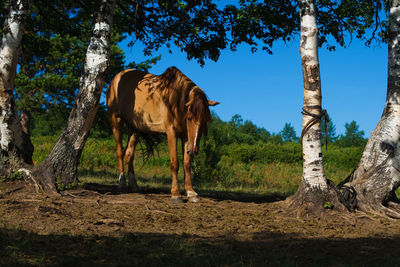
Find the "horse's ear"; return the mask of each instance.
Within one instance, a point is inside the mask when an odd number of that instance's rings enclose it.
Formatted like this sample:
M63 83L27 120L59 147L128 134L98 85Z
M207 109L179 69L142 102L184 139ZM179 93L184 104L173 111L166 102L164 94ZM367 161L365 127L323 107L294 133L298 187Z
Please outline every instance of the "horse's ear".
M191 106L193 101L188 101L185 105L186 107L190 107Z
M211 106L215 106L219 104L220 104L220 102L212 101L213 100L208 100L208 105Z

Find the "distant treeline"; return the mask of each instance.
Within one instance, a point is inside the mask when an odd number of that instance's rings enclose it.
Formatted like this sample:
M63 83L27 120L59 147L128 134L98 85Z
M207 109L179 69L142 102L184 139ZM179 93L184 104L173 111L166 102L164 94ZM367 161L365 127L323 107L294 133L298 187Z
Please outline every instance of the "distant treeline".
M281 131L277 133L271 133L264 128L259 127L249 120L244 121L240 115L235 114L229 122L225 122L220 119L217 114L213 113L209 132L212 137L218 139L218 144L230 144L235 143L250 144L254 144L258 142L267 143L282 144L288 142L299 142L299 138L294 128L290 123L286 123ZM367 139L364 138L364 131L360 130L355 120L345 124L345 135L336 135L336 128L331 119L326 125L326 132L325 129L325 120L323 120L321 124L321 131L323 144L327 141L340 147L363 146L366 144Z
M236 114L228 122L221 120L215 112L212 112L212 120L209 126L208 137L214 140L218 145L243 144L270 143L277 144L281 144L289 142L299 142L300 139L291 123L286 123L281 131L277 133L272 133L264 128L256 126L253 122L243 119L240 115ZM345 124L345 135L336 135L336 128L331 119L326 126L326 138L325 135L325 121L322 121L321 126L322 143L328 142L340 147L364 146L367 140L364 136L364 131L360 130L355 120ZM68 117L69 109L64 108L34 115L32 121L32 136L54 136L60 133L64 126ZM112 133L105 107L101 104L91 131L91 136L97 138L106 138L110 137Z

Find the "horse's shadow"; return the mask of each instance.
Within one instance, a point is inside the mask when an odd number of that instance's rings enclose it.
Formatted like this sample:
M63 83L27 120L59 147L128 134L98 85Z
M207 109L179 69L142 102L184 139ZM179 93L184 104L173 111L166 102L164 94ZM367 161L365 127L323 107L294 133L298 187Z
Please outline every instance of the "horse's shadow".
M276 193L262 194L229 191L223 190L225 191L207 189L207 190L198 189L196 190L200 197L212 199L216 201L221 201L228 200L242 202L267 203L275 202L280 201L285 199L288 195ZM89 183L84 183L83 187L85 190L94 191L101 194L127 194L132 193L128 190L120 190L116 184L114 185L104 184L92 182L87 182ZM140 186L141 189L140 194L170 194L170 182L150 186L144 185ZM159 179L163 181L167 181L167 179ZM138 179L140 181L142 180L139 176ZM184 194L183 190L181 193Z

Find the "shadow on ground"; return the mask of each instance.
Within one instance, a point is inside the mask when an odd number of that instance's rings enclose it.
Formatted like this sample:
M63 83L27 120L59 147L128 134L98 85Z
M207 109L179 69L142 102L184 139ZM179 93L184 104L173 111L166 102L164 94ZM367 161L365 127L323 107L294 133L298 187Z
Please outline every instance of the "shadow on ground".
M327 266L355 265L360 266L382 266L397 265L400 251L400 239L370 238L346 239L309 239L299 238L295 234L291 235L267 232L255 233L252 241L240 241L226 236L222 238L201 238L195 235L180 235L129 233L121 233L120 237L94 236L71 236L67 233L60 235L40 235L20 230L0 228L0 261L3 266L39 265L52 266L177 266L308 266L312 265Z
M255 194L236 192L227 191L207 190L197 190L198 194L202 197L205 197L213 199L217 201L229 200L243 202L265 203L269 203L284 200L287 196L280 194ZM120 191L117 185L108 185L96 183L84 183L84 189L88 190L95 191L101 194L120 194L131 193L128 191ZM145 194L170 194L170 187L161 185L159 186L143 186L140 193ZM184 194L183 190L181 193Z

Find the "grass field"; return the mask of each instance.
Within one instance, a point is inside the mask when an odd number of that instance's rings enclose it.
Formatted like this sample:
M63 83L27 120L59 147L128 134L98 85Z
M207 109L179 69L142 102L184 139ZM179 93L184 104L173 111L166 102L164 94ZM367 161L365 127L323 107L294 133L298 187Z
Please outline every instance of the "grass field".
M302 173L301 146L297 143L276 144L262 143L260 144L248 145L232 144L228 146L215 148L212 152L206 146L195 160L193 165L194 183L196 190L204 191L239 192L254 194L277 194L286 196L296 192ZM79 172L79 180L84 183L97 183L116 186L118 174L117 161L115 154L115 146L113 138L99 139L89 138L86 144L80 161ZM134 166L139 185L148 189L157 188L169 191L171 181L170 177L168 149L166 144L162 143L158 148L153 157L144 162L139 151L136 155ZM325 169L327 177L337 183L346 178L356 166L361 156L363 147L339 148L331 144L326 153L324 149ZM32 137L35 148L33 159L36 164L42 162L48 154L57 137ZM179 177L181 183L183 176L182 163L180 163ZM206 153L214 155L212 161Z

